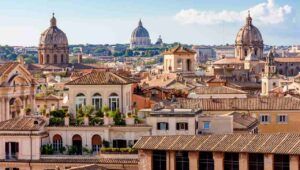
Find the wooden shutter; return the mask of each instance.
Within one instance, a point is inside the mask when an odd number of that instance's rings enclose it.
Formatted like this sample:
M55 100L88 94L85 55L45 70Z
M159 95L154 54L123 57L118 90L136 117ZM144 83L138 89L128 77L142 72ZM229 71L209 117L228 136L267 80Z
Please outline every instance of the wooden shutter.
M176 123L176 130L179 130L179 123Z
M188 123L185 123L185 130L188 130Z
M160 123L157 123L157 130L160 130Z
M168 123L166 123L166 130L170 129L169 128Z

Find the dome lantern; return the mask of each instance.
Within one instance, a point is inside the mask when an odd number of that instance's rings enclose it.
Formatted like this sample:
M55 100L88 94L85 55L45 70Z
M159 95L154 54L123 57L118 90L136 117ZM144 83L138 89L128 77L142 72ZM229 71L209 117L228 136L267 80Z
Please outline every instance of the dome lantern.
M52 13L52 17L50 21L50 23L51 27L55 27L56 25L56 18L54 17L55 13Z

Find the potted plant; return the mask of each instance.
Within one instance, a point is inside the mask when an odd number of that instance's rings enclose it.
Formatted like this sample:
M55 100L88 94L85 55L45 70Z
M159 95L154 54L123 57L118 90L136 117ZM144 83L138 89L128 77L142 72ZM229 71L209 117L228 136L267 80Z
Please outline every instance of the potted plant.
M90 105L86 105L88 106L84 106L82 109L84 121L84 125L87 126L89 125L89 119L92 114L94 111L94 107Z
M65 126L69 126L70 122L70 113L66 113L64 119L64 124Z
M102 110L104 114L104 125L109 125L113 124L113 116L114 114L110 110L108 106L104 106L102 109Z
M134 125L135 121L134 122L134 117L133 117L131 112L130 112L126 114L126 119L125 117L126 125Z

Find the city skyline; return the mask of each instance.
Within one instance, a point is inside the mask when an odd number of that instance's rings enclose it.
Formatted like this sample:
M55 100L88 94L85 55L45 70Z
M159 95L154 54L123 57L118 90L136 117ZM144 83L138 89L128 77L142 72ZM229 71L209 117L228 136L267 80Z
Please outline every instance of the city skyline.
M14 1L1 1L0 14L0 19L2 23L0 27L0 45L10 45L37 46L40 35L49 25L50 19L53 11L57 19L58 25L67 35L69 40L69 44L104 44L129 43L130 36L132 31L137 25L139 19L142 19L143 24L150 34L151 41L154 43L160 34L164 42L168 43L177 42L189 44L205 44L209 45L220 44L234 44L237 30L244 24L247 11L250 10L253 20L253 24L261 30L265 44L274 45L286 45L299 44L300 25L299 12L295 7L300 3L295 0L257 0L249 2L243 2L236 6L236 0L230 0L225 4L220 1L206 2L201 0L195 1L180 2L169 0L163 2L157 1L120 1L116 2L106 1L90 1L86 2L81 0L71 1L27 1L25 2L16 0Z

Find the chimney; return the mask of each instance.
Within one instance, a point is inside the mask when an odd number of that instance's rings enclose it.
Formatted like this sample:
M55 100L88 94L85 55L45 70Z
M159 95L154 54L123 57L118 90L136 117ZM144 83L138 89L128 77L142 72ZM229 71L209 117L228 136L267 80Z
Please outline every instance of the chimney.
M79 53L78 56L78 62L79 64L82 63L82 53Z

